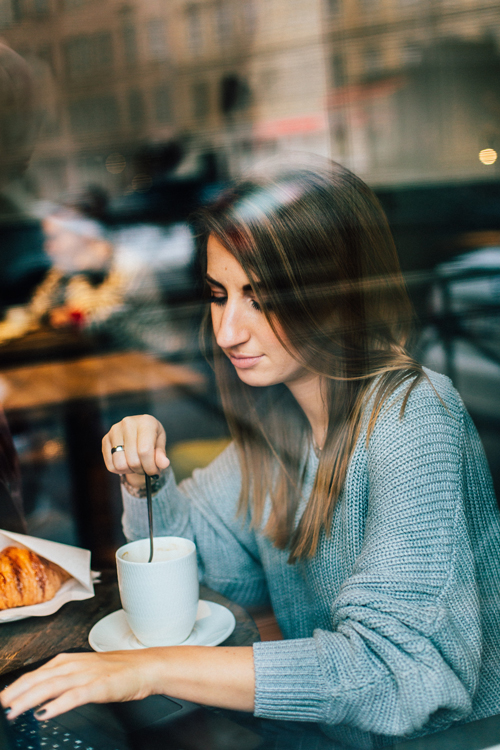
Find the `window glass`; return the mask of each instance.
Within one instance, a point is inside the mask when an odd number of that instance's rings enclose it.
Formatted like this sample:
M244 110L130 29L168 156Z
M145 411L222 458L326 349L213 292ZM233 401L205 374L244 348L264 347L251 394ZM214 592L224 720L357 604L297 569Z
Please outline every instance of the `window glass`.
M164 124L168 124L172 121L173 113L172 105L171 88L168 86L163 85L156 88L154 92L154 100L155 116L158 123Z
M234 712L257 731L266 726L265 747L375 748L419 738L419 750L428 750L442 729L460 732L460 750L479 750L465 730L468 720L496 722L500 714L499 558L500 440L500 2L491 0L13 0L0 0L0 527L90 550L93 570L115 571L115 553L127 536L146 537L148 520L142 495L146 468L155 478L154 530L194 537L199 551L200 580L245 607L276 605L280 641L255 647L256 714L270 719ZM172 473L155 464L123 466L124 432L112 432L115 453L102 456L102 438L124 418L150 414L164 429ZM0 675L13 658L0 643ZM42 630L48 621L32 617L26 627ZM487 736L482 747L497 748L498 738ZM235 437L237 443L205 471ZM175 493L174 485L201 469ZM300 741L306 723L313 739Z
M167 56L167 45L165 24L162 18L152 18L147 23L147 34L149 54L150 58L154 60L164 60Z
M198 55L202 53L204 40L201 14L201 8L198 4L187 7L186 14L187 40L189 52L193 55Z

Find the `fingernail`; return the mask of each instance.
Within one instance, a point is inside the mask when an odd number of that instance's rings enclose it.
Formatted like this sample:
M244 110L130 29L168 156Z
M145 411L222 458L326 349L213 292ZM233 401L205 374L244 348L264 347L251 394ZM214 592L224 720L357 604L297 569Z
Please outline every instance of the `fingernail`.
M6 707L8 708L4 708L4 712L7 717L8 715L11 711L12 710L11 707Z
M47 710L45 709L38 709L34 714L34 715L37 719L43 717L47 712Z

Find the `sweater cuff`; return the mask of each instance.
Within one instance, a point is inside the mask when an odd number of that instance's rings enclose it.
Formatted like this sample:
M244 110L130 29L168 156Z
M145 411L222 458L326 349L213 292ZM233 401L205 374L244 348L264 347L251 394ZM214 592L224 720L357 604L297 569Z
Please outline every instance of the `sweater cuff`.
M313 638L254 643L253 648L256 686L255 691L255 715L264 718L287 720L319 722L324 721L326 712L325 699L328 693L319 660L315 643Z
M138 498L147 498L147 492L146 487L136 487L130 484L126 479L126 475L121 475L120 478L121 484L129 495ZM152 495L157 494L164 486L166 482L166 476L164 472L153 479L151 476L151 489Z

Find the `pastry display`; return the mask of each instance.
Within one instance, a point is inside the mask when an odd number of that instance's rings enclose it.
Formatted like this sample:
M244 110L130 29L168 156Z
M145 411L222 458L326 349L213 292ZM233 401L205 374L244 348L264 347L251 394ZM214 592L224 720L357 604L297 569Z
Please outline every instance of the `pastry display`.
M65 581L69 579L70 575L56 564L49 561L30 550L9 546L0 551L0 610L31 605L41 603L52 599Z

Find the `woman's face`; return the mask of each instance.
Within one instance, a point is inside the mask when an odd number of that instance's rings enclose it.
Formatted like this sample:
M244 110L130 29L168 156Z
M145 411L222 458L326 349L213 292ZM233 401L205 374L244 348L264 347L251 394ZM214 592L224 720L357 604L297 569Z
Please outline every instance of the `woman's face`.
M214 333L218 344L234 366L240 379L251 386L266 386L283 383L293 388L293 384L310 379L311 375L282 345L261 310L246 273L238 262L215 237L209 236L207 250L207 282L211 292L211 314Z

